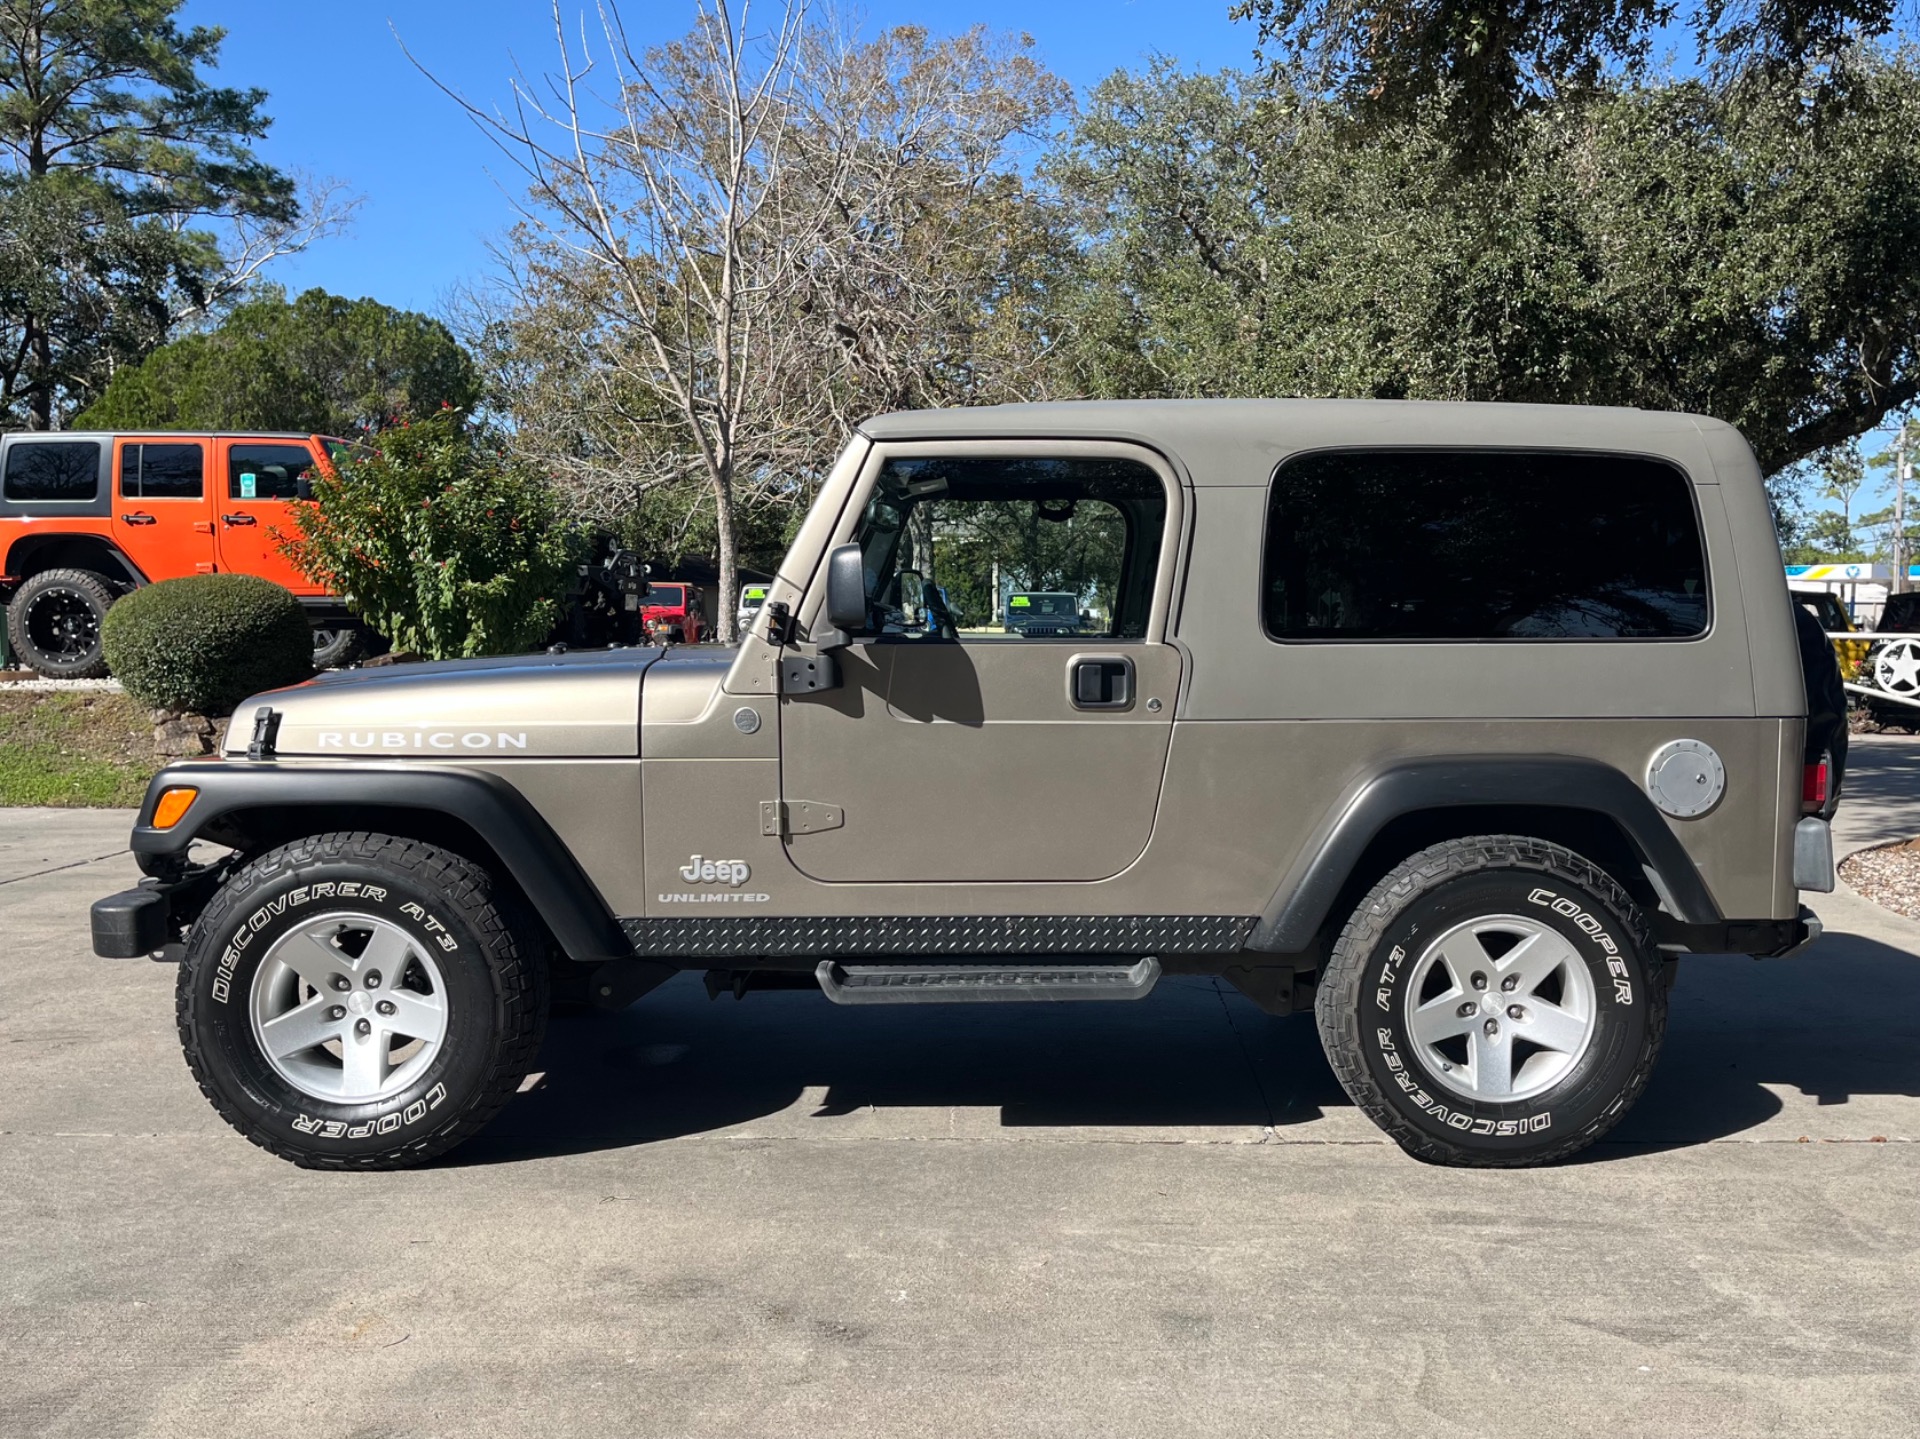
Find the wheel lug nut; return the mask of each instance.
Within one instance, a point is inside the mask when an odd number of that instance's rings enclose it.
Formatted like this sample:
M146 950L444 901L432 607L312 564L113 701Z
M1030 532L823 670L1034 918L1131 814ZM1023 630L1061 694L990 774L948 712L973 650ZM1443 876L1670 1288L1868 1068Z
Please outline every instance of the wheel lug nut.
M1463 1018L1472 1017L1478 1010L1478 1005L1470 1001L1461 1004L1457 1011L1458 1016Z
M1483 973L1476 972L1472 975L1471 980L1472 987L1476 990L1483 991L1488 988L1488 977Z
M376 1007L378 1012L385 1016L390 1016L396 1013L396 1006L392 1001L381 1000Z
M381 974L377 971L370 971L365 978L365 986L370 989L379 987L381 983Z
M329 983L334 990L343 992L351 988L351 984L347 976L336 974L331 977Z
M1522 1006L1517 1004L1514 1004L1507 1007L1507 1013L1509 1018L1515 1020L1523 1020L1526 1016L1526 1012Z
M343 1006L336 1005L329 1007L328 1014L329 1020L338 1021L344 1019L346 1015L346 1011Z
M1517 988L1518 980L1518 975L1509 975L1502 980L1501 989L1505 992L1511 992Z
M1497 1020L1490 1018L1484 1023L1484 1032L1489 1037L1497 1037L1499 1030Z
M363 1038L371 1034L371 1025L369 1020L362 1018L356 1021L355 1028L355 1034Z

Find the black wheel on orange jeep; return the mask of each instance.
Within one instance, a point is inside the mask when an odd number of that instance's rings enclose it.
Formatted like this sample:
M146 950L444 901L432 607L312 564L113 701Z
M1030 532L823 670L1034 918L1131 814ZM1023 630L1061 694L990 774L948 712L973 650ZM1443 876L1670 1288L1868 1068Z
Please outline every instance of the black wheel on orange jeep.
M101 648L101 624L118 591L109 581L94 572L76 569L50 569L31 576L17 589L7 611L8 639L17 659L44 677L61 679L98 678L109 673Z

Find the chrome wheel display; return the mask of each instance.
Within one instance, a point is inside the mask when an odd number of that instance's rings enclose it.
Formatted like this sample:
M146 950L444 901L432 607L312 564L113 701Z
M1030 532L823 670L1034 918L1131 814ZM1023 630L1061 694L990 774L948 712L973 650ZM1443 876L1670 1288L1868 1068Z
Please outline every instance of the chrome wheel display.
M447 1005L441 974L425 947L394 923L373 915L336 912L313 920L282 935L262 959L251 985L251 1015L254 1035L267 1062L288 1084L313 1097L344 1103L380 1100L403 1091L431 1066L446 1037Z
M1558 931L1528 916L1492 914L1461 923L1430 942L1415 961L1404 990L1405 1021L1423 1067L1440 1087L1473 1099L1496 1102L1523 1100L1551 1088L1570 1072L1589 1046L1596 1026L1596 991L1585 961Z

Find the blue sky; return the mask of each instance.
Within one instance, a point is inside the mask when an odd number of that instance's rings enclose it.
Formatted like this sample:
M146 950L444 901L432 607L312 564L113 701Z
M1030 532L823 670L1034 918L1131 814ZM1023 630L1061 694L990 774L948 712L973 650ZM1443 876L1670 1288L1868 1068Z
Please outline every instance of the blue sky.
M402 53L395 31L423 66L481 107L507 103L516 64L534 78L553 68L555 46L548 0L250 0L187 0L183 20L227 29L218 78L225 83L265 87L274 128L259 150L282 169L338 179L363 200L352 229L273 269L268 277L295 291L315 285L349 297L367 295L395 306L436 312L453 286L485 276L490 262L485 244L512 224L512 168L478 129ZM1157 53L1206 71L1249 62L1256 38L1252 27L1227 20L1230 0L965 0L877 0L856 10L867 33L895 24L921 24L939 34L979 24L1034 36L1041 59L1083 93L1115 69L1139 67ZM644 44L685 33L694 15L692 0L628 0L620 8L631 37ZM565 0L563 11L577 34L581 0ZM1866 440L1869 455L1885 447L1886 435Z
M274 125L260 151L281 169L337 178L364 199L352 230L273 270L270 276L293 291L316 285L350 297L366 295L400 307L434 311L450 287L487 272L486 241L511 225L512 168L475 126L406 59L393 33L438 77L481 107L507 103L516 61L532 77L552 69L556 51L548 0L328 0L315 4L276 0L187 0L183 21L226 28L218 80L265 88ZM976 25L1033 35L1045 64L1083 91L1117 68L1138 66L1156 52L1208 70L1249 61L1255 32L1227 20L1227 0L1053 0L1044 4L999 0L923 0L917 4L884 0L859 8L865 32L908 22L946 33ZM641 44L686 32L694 15L692 0L628 0L620 6L629 34ZM564 0L572 32L578 33L580 0Z

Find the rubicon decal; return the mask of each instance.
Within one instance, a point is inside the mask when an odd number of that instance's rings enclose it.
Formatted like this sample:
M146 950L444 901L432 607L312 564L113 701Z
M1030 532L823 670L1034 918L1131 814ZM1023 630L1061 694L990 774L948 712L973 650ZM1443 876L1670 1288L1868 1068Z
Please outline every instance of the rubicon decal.
M414 729L378 731L322 731L316 736L319 750L439 750L444 751L527 750L529 738L525 732L433 730Z

